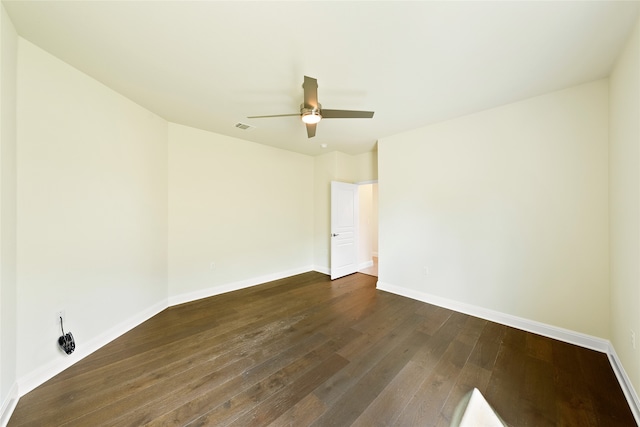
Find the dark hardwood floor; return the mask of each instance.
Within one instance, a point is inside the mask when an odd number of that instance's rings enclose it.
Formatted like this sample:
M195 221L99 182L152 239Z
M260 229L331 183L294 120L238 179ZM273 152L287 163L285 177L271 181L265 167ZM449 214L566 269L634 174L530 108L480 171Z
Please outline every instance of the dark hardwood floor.
M636 426L634 419L605 355L487 321L377 290L375 277L357 273L332 282L326 275L313 272L169 308L81 361L21 398L8 426L203 426L207 425L272 426L447 426L459 400L476 386L506 423L513 426Z

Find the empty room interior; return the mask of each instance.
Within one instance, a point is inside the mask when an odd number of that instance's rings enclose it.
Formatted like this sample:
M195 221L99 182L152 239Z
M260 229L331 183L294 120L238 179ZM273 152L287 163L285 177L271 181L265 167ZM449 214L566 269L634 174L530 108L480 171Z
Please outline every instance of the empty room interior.
M231 1L2 1L0 24L0 425L453 425L472 390L477 389L499 425L638 425L640 416L640 1L491 1L257 2ZM357 217L352 229L338 228L342 216ZM355 198L339 198L343 187Z

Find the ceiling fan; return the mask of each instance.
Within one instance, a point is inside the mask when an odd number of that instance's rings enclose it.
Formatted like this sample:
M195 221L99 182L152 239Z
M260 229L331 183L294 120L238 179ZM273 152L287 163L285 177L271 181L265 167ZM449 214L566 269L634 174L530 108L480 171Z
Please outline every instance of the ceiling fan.
M250 116L246 118L267 118L274 117L297 116L299 115L306 126L308 138L315 137L317 123L324 118L372 118L375 112L369 111L343 110L329 109L323 109L317 98L317 92L318 84L315 78L304 76L304 81L302 86L304 91L304 102L300 105L300 113L261 116Z

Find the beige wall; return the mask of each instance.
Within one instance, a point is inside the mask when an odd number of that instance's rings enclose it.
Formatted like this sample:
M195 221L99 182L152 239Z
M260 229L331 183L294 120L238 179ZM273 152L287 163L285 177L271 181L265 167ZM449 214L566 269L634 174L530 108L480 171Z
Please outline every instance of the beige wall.
M169 124L169 295L174 298L209 292L215 294L218 287L274 274L305 271L313 267L313 158L307 156L180 125Z
M16 380L17 355L15 345L17 337L17 295L16 272L16 136L16 76L17 54L17 34L3 6L0 6L0 42L1 46L0 69L0 232L0 417L4 408L8 405L16 390L12 390Z
M379 142L379 223L380 281L410 290L477 306L604 338L609 338L608 187L608 81L602 80L385 138Z
M624 367L636 390L640 390L640 137L640 20L616 64L610 79L610 156L609 160L610 176L610 223L611 297L611 316L612 322L611 339ZM636 349L631 344L631 330L636 334Z
M87 343L128 319L136 317L167 297L167 122L135 104L23 39L19 39L17 119L18 126L17 189L18 241L17 264L18 286L18 378L28 376L59 360L70 360L57 349L56 340L60 330L55 318L57 310L66 310L66 330L72 331L77 341L76 355L86 351Z

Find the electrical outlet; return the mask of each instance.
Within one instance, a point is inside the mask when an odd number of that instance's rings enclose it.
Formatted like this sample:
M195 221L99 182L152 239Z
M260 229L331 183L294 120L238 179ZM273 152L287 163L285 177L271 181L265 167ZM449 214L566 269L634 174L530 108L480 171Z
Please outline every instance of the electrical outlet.
M215 270L215 262L210 262L210 269L211 271Z
M423 269L424 276L428 276L430 273L430 268L428 266L424 266Z
M631 343L634 350L636 349L636 344L635 333L632 329L630 332Z

